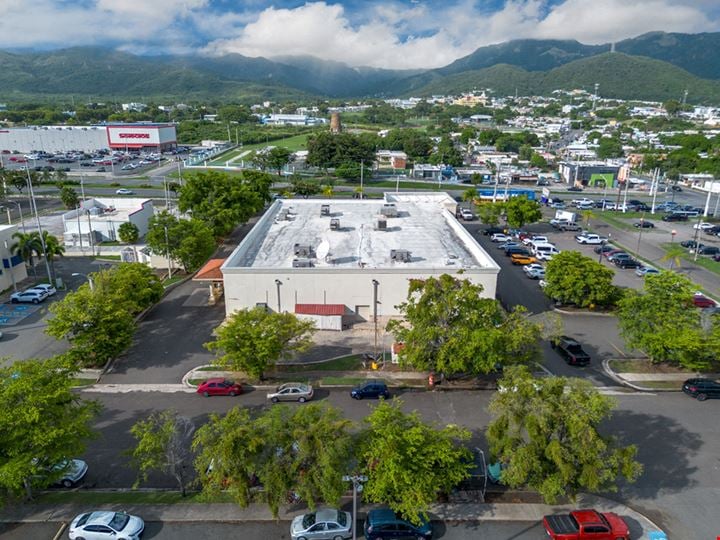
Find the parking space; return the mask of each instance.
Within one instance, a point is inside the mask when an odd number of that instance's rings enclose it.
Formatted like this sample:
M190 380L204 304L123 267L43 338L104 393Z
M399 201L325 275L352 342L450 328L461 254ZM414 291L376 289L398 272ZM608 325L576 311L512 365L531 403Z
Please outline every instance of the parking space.
M9 303L11 304L0 304L0 326L14 326L30 315L34 313L40 309L40 305L16 304Z

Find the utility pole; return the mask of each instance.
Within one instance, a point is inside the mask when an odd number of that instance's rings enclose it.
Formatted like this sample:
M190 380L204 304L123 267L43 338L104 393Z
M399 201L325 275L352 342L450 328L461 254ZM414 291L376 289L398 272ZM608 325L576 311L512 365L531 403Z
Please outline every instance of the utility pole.
M352 482L353 488L353 501L352 524L352 539L357 540L357 493L361 492L363 488L362 484L368 480L368 476L353 474L355 475L345 475L342 479L346 482Z
M53 285L54 284L48 260L46 245L41 224L39 218L33 190L29 167L26 167L27 177L26 181L28 186L32 206L35 216L38 229L39 237L43 253L49 284Z
M362 201L363 197L363 186L364 166L364 160L361 160L361 166L360 185L360 198Z
M168 272L168 278L169 280L172 276L172 269L170 253L169 239L168 230L167 226L164 226L164 230L166 243L167 256Z

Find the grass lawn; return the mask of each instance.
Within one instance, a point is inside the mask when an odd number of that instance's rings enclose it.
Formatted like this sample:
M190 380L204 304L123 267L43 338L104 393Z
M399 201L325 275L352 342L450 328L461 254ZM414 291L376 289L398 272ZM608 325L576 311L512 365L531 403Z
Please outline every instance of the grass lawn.
M367 378L349 377L325 377L321 379L321 384L326 385L358 385L365 381Z
M686 250L683 254L680 255L681 260L686 261L706 269L707 270L720 275L720 262L714 261L711 257L704 255L698 255L697 260L694 260L694 254ZM670 248L676 244L670 243L665 243L660 246L667 251Z
M310 371L350 371L363 369L362 362L362 355L349 355L324 362L302 365L276 365L277 372L294 373L300 373Z
M178 282L182 280L187 276L184 275L176 275L169 279L164 280L163 283L163 287L167 287L172 284Z
M113 261L121 261L121 256L119 255L98 255L94 257L94 259L100 261L104 260Z
M96 379L80 378L72 378L71 381L71 385L74 387L88 386L96 383Z
M227 153L221 154L213 159L209 164L217 166L223 166L228 161L248 151L252 153L268 146L283 147L288 149L294 152L300 150L306 149L309 133L273 140L260 143L244 145Z
M134 491L112 492L99 492L78 490L80 491L54 491L41 494L34 499L31 503L42 504L56 504L69 503L82 504L91 507L103 504L173 504L206 503L210 502L225 503L233 502L230 496L226 494L221 494L212 499L204 498L197 492L189 492L184 499L178 491Z
M682 373L684 370L671 365L660 363L653 363L648 360L642 359L635 360L627 359L612 359L610 362L610 366L615 372L622 373Z

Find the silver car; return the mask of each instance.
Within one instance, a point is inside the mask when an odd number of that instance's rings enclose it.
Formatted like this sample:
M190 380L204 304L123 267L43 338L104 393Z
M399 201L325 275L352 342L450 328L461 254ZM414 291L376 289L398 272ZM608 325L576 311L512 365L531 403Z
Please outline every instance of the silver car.
M267 394L267 399L274 403L281 401L296 401L303 403L312 399L314 392L312 386L300 383L286 383L278 386L275 392Z
M321 509L314 513L305 514L294 518L291 524L291 540L344 540L352 537L352 523L350 513L334 509Z

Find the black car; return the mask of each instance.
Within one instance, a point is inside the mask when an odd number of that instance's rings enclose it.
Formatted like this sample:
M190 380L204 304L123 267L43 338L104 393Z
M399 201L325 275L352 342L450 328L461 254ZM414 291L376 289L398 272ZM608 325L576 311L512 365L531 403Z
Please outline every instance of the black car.
M504 233L504 228L494 227L490 227L482 230L483 235L490 236L494 234L497 234Z
M618 249L614 246L606 243L604 244L593 247L593 251L598 254L602 252L603 253L609 252Z
M626 269L636 269L642 266L640 262L634 259L630 258L620 258L622 259L617 259L613 261L615 265L619 268Z
M704 244L699 244L694 240L686 240L686 241L679 242L681 246L689 249L693 249L699 246L700 248L704 247Z
M671 190L677 192L681 192L683 191L681 187L676 185L672 185L671 188Z
M708 228L703 231L705 234L712 235L716 235L720 234L720 225L715 225L715 226Z
M532 255L529 250L524 247L520 246L511 246L504 250L506 256L510 256L514 254L522 255L526 255L528 256Z
M709 398L720 398L720 382L711 379L703 378L693 378L685 381L682 388L684 393L696 398L699 401L703 401Z
M578 186L572 186L567 189L567 190L573 192L579 192L583 191L583 188Z
M673 222L688 221L688 216L681 214L674 213L670 213L662 217L662 220L666 222Z
M720 248L719 248L715 246L701 246L697 248L697 253L701 255L709 255L713 256L719 254L720 254Z
M389 399L390 394L384 381L376 380L369 380L352 389L350 394L352 398L360 400L366 398L380 398Z
M654 224L650 221L642 221L634 223L634 227L639 228L654 228Z
M590 356L583 350L581 345L575 340L567 336L560 336L560 337L551 341L551 347L556 350L563 359L570 365L585 366L590 363Z

